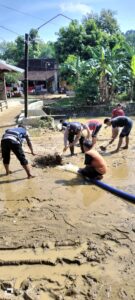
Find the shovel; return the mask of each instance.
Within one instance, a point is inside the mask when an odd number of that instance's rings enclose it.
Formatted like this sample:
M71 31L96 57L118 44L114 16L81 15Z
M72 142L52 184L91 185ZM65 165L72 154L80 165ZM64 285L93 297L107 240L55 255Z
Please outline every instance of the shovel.
M102 151L106 151L107 147L111 144L110 143L109 141L106 146L100 146L100 148Z

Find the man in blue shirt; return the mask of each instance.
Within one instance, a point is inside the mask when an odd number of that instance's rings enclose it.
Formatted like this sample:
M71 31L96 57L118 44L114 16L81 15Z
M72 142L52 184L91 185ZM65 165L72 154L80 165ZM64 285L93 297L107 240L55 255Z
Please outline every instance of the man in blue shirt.
M25 139L30 150L32 155L34 155L32 144L30 140L29 135L25 127L19 125L19 127L11 128L7 129L2 137L1 144L2 153L3 163L6 171L6 175L8 175L12 173L9 168L10 160L10 155L11 151L15 154L17 158L20 162L25 171L26 171L28 178L29 179L34 177L35 176L31 175L30 168L28 162L28 161L25 157L24 151L23 151L22 147L22 143L24 139Z
M110 143L111 145L116 138L118 134L118 127L123 127L120 133L119 137L119 141L117 147L117 149L113 152L118 152L122 144L123 140L124 136L125 137L126 143L123 149L128 149L129 141L129 135L133 125L133 121L128 117L124 116L120 116L112 119L108 118L105 118L104 120L104 124L106 124L108 126L112 126L113 131L113 135L111 140Z

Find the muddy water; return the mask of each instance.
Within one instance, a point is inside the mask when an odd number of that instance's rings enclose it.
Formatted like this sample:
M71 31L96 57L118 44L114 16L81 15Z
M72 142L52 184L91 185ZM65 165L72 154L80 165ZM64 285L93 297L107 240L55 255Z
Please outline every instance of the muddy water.
M87 184L79 177L72 173L61 171L56 168L40 168L32 167L34 159L29 153L26 144L24 148L33 173L36 177L31 180L26 180L26 174L12 154L11 159L11 168L13 172L10 176L4 176L4 170L1 162L0 167L0 184L1 188L0 199L0 282L10 282L13 289L11 299L37 299L43 300L50 299L101 299L134 299L135 289L133 284L135 275L134 260L135 225L134 220L135 209L133 205L95 186ZM104 156L108 166L108 172L103 181L135 195L135 186L134 182L135 166L134 156L135 128L133 128L129 150L123 150L116 154L110 155L109 150L115 149L117 142L110 146ZM57 149L61 152L63 145L63 134L59 132L43 131L30 131L34 149L37 154L54 153ZM14 117L20 109L19 103L17 107L10 107L10 111L4 111L1 115L1 126L9 126L15 122ZM65 164L69 162L79 166L83 166L84 157L80 152L80 148L76 147L77 156L70 158L68 150L64 157ZM111 134L111 130L103 128L100 133L96 147L99 151L99 145L106 143ZM0 296L9 300L8 290L0 290ZM1 134L4 128L0 128ZM18 293L17 298L14 293Z

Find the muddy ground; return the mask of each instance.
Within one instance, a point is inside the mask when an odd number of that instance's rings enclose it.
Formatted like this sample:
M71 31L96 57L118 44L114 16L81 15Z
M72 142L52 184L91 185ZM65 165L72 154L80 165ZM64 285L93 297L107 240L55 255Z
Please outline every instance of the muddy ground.
M29 154L29 149L24 145L25 152L31 166L32 172L36 177L28 180L25 173L14 156L11 156L11 168L13 172L10 176L5 176L2 160L0 164L0 229L0 299L35 300L66 300L71 299L84 300L104 300L108 299L115 300L119 299L126 300L135 300L135 262L134 258L135 250L135 222L134 218L135 210L135 205L121 199L93 185L88 184L74 174L54 168L41 168L35 166L34 157ZM123 150L116 154L110 155L109 150L115 149L116 143L110 147L105 155L109 171L102 181L135 195L135 128L133 128L131 136L129 150ZM36 129L30 131L34 151L39 155L43 155L57 151L61 152L63 148L63 133ZM20 103L15 101L10 103L9 108L0 113L1 124L0 129L0 134L15 123L15 118L19 113L22 107ZM64 157L64 163L70 162L83 167L84 156L80 152L80 148L76 147L77 156L70 157L68 151ZM111 134L111 129L102 129L99 135L99 140L96 146L99 150L99 145L107 143L108 138Z

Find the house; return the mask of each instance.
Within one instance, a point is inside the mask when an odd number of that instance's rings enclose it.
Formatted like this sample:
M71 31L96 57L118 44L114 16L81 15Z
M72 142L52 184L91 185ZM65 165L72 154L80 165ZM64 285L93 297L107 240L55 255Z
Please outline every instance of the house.
M57 91L58 87L58 66L55 59L46 59L40 58L42 59L29 59L28 64L28 92L30 93L41 94L47 92L51 92L53 93ZM18 66L21 68L25 68L25 62L23 59L19 64ZM24 78L24 75L20 78L23 82Z
M8 72L18 72L22 73L25 71L22 69L17 67L6 63L5 61L1 60L0 61L0 100L6 100L7 98L6 86L5 77L5 73Z

